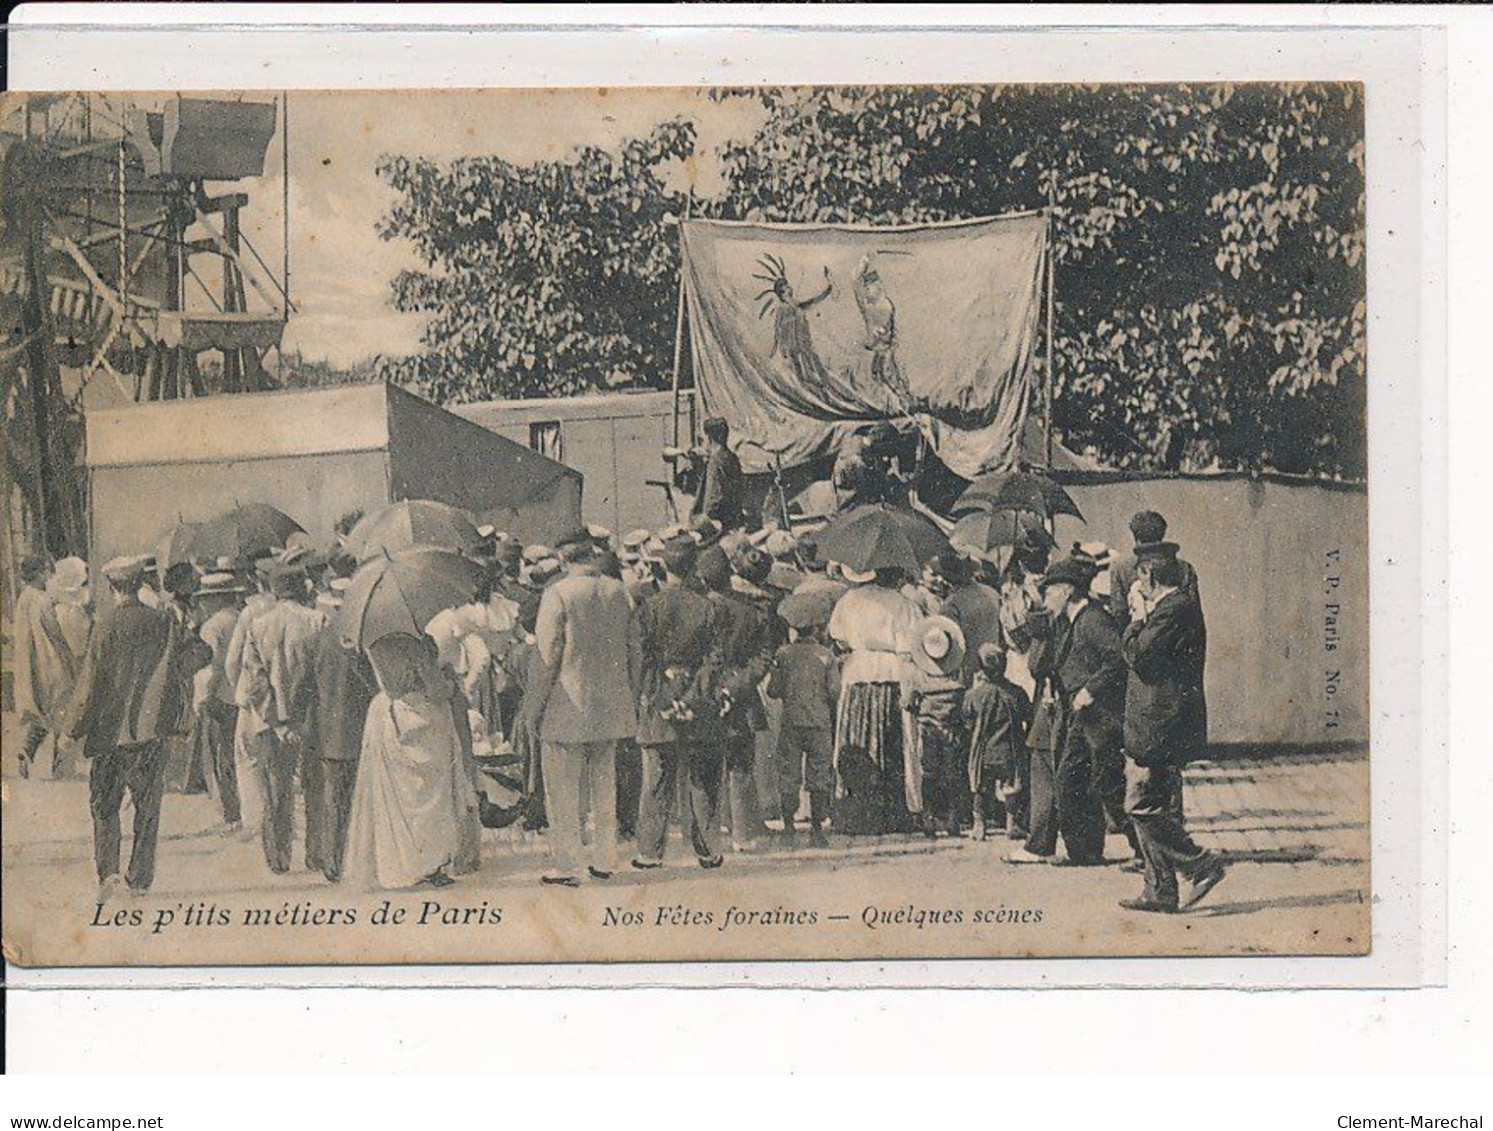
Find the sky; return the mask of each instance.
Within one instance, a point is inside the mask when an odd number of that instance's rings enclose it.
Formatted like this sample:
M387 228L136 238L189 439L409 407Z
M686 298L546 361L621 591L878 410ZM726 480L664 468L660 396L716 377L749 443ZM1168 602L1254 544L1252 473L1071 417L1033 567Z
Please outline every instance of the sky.
M286 349L345 367L378 354L401 355L418 351L424 316L396 314L390 303L390 282L399 271L421 266L409 242L380 240L375 227L395 196L374 173L376 162L385 153L447 161L460 157L493 154L518 163L562 158L580 145L612 146L682 112L697 121L701 153L708 154L723 140L749 136L761 112L755 103L714 104L696 91L383 91L363 93L300 92L289 95L290 241L292 313L285 337ZM240 182L251 201L241 220L248 239L279 276L282 245L282 180L281 139L278 124L262 177ZM708 156L696 168L696 189L708 196L718 174Z

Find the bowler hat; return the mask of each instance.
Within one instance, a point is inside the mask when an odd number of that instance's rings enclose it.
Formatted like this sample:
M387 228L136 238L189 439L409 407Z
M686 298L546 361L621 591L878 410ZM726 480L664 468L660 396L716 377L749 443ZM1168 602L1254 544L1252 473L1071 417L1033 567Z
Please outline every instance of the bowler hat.
M1051 565L1039 582L1039 587L1044 590L1052 584L1070 584L1077 591L1086 593L1097 572L1096 567L1090 562L1074 558L1065 558Z
M1167 541L1136 543L1134 550L1136 563L1173 560L1177 557L1180 547L1178 543Z

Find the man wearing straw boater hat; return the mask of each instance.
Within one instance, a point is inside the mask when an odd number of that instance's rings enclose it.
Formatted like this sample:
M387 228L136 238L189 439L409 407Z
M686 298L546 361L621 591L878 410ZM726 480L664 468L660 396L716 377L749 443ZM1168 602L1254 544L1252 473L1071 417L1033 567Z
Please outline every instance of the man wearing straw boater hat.
M1207 724L1203 678L1206 635L1200 605L1185 587L1187 575L1177 557L1177 544L1163 541L1136 546L1137 577L1131 601L1131 621L1123 637L1124 658L1129 669L1125 707L1124 737L1127 760L1127 809L1138 837L1145 878L1142 897L1121 902L1129 910L1168 913L1194 906L1225 877L1224 867L1216 855L1198 846L1187 832L1183 821L1182 768L1205 752ZM1179 902L1178 873L1192 884L1186 899Z

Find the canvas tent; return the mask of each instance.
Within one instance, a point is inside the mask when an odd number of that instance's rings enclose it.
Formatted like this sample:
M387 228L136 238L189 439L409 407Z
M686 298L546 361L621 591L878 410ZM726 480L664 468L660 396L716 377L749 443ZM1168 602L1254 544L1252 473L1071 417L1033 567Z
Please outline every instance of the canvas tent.
M146 552L173 523L205 519L238 503L267 502L287 512L316 537L329 537L338 518L355 509L367 510L403 498L431 498L489 516L488 520L528 541L551 541L581 525L582 474L390 385L374 384L325 389L192 398L90 412L87 416L87 459L90 483L90 555L95 564L117 555Z

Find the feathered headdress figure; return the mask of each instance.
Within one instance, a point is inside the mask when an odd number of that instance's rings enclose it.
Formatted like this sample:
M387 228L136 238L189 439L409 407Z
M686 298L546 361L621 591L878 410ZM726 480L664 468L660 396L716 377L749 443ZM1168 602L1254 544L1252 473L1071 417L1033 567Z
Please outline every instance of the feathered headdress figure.
M752 277L768 285L753 298L759 305L759 319L765 317L776 301L784 297L789 288L784 261L770 253L765 253L757 260L757 265L762 271L753 273Z

